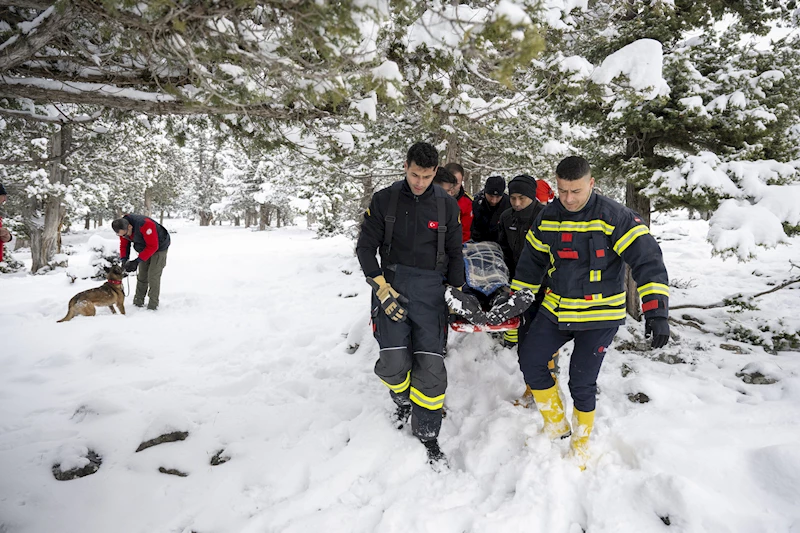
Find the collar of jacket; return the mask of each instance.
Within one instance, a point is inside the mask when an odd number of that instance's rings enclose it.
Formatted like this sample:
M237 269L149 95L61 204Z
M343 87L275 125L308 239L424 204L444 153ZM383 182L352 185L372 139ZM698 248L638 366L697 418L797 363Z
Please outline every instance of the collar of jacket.
M425 191L421 194L417 196L412 191L407 179L404 179L402 189L403 193L411 196L419 198L421 200L426 198L434 194L433 183L431 183Z
M463 185L463 183L458 194L455 198L457 199L455 200L460 200L462 197L466 195Z
M533 200L530 205L523 209L519 211L513 211L513 216L517 219L526 221L532 218L537 205L537 200Z
M593 190L592 191L590 197L584 207L579 211L574 212L566 209L563 205L558 198L553 202L561 213L565 215L577 215L586 211L592 208L597 202L597 198L598 194Z

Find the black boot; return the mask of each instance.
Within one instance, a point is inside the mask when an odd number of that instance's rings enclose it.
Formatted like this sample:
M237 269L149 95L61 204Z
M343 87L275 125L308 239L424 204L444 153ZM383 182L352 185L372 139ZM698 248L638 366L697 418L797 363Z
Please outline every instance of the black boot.
M514 293L505 301L500 300L486 315L489 324L499 324L523 313L534 303L536 295L527 289L523 289Z
M396 406L396 410L392 418L392 420L395 425L396 429L400 430L407 424L412 410L412 404L401 404Z
M428 462L436 472L449 469L449 463L446 456L439 447L437 439L434 439L426 441L422 441L426 449L428 457Z
M468 321L474 324L486 324L487 320L486 314L483 311L479 300L474 295L463 292L460 290L449 286L445 291L445 300L453 313L461 316Z

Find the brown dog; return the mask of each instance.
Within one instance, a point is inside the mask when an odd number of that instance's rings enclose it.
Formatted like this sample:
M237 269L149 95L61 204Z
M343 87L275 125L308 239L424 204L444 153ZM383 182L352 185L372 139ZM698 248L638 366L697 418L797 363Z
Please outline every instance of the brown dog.
M121 266L115 265L110 268L106 268L107 278L107 282L97 288L91 289L81 292L73 297L70 301L67 315L57 322L63 322L68 321L78 315L89 316L95 316L97 306L107 306L111 309L112 313L116 314L114 307L115 303L122 314L125 315L124 300L125 296L122 287L122 279L124 276L124 272Z

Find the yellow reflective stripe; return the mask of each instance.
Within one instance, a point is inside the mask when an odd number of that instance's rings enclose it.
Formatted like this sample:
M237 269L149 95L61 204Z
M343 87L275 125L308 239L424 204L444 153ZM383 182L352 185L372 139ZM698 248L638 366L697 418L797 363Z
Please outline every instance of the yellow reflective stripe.
M530 289L533 293L537 293L541 285L535 285L531 284L515 279L511 282L510 288L515 291L527 288Z
M602 297L602 294L594 294L592 300L567 298L560 298L560 307L563 309L569 309L573 310L578 309L588 309L603 306L625 306L626 295L624 292L606 297Z
M604 221L599 219L588 221L566 221L560 222L549 220L543 220L538 227L539 231L562 232L579 232L600 231L609 236L613 233L615 226L611 225Z
M642 298L645 296L655 294L661 295L669 297L669 287L664 284L652 282L642 286L638 288L639 297Z
M437 410L442 408L444 403L445 393L435 397L430 397L425 395L415 388L411 386L410 395L411 401L424 408L430 410Z
M601 281L602 270L590 270L590 282L597 282Z
M647 226L641 225L637 225L631 229L626 233L614 244L613 249L619 256L639 237L649 233Z
M543 253L550 254L550 246L537 239L531 230L529 230L526 236L527 242L535 249Z
M504 332L504 340L505 340L512 343L517 343L518 341L518 330L516 329L511 329L513 330L508 330Z
M367 208L366 213L367 216L371 216L370 210L371 209Z
M627 311L624 308L620 309L596 310L561 312L557 314L559 322L586 322L612 320L624 320Z
M409 387L411 378L410 371L409 371L405 380L401 383L397 385L393 385L388 383L382 379L381 380L387 387L395 393L399 394L405 391Z

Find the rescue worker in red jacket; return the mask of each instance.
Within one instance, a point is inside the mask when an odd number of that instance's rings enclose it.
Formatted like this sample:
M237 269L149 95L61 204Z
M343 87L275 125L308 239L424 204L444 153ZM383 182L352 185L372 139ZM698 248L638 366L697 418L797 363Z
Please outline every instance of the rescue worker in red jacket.
M553 440L571 435L571 451L583 469L588 459L588 440L594 424L596 381L605 353L626 316L625 263L629 265L637 285L646 321L645 334L652 335L652 348L664 347L669 338L668 311L668 277L660 247L638 214L626 207L593 191L594 182L589 164L583 157L569 156L556 167L557 199L545 207L531 227L511 285L512 290L530 289L535 293L546 278L548 289L540 308L519 348L520 367L544 420L544 432ZM548 366L553 353L570 340L575 342L569 370L569 388L574 404L572 429L565 416L563 404Z
M460 164L452 162L445 165L445 169L451 172L457 178L457 193L455 197L458 203L460 210L460 219L462 230L462 243L471 239L471 228L473 220L473 200L465 191L463 187L464 169Z
M112 228L120 238L120 258L126 271L131 272L138 270L136 290L133 302L136 307L143 307L145 296L149 296L147 308L151 310L156 310L159 304L161 276L166 265L167 253L171 240L167 230L152 219L143 215L133 214L128 214L112 222ZM131 244L139 254L134 260L130 256Z

